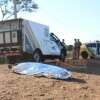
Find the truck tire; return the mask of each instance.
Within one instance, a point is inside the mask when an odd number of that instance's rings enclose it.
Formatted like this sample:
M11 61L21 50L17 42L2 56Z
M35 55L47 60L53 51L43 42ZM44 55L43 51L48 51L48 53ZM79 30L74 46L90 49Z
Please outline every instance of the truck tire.
M41 62L43 58L42 59L42 54L40 50L35 50L33 54L33 61L36 62Z
M82 50L81 55L83 59L87 59L88 58L88 54L87 51L83 51Z
M14 57L8 56L7 59L8 57L8 61L11 65L12 64L16 63L16 57Z
M91 56L90 55L90 59L95 59L95 57Z

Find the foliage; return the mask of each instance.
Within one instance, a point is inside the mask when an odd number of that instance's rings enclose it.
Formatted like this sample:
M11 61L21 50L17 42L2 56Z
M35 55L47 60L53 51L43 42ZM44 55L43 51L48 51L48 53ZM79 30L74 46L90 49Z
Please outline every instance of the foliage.
M67 48L68 51L72 51L73 49L73 45L68 45Z
M0 64L7 63L8 62L6 57L2 56L0 56Z
M2 20L5 19L6 19L12 16L13 14L14 16L14 12L16 6L16 14L21 11L25 11L32 12L37 9L38 9L38 5L32 0L0 0L0 8L2 15ZM14 3L15 1L16 5L15 7Z

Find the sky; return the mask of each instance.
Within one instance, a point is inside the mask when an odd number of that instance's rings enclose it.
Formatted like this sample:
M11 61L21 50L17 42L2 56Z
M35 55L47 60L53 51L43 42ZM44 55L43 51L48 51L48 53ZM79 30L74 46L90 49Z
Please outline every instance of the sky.
M34 1L38 4L39 8L38 10L30 14L26 13L19 13L18 16L27 19L32 20L36 22L38 22L42 24L48 25L50 29L50 32L54 32L60 39L65 39L66 44L73 44L74 40L74 38L79 38L81 42L87 42L96 40L100 40L100 30L99 25L100 27L100 0L36 0Z

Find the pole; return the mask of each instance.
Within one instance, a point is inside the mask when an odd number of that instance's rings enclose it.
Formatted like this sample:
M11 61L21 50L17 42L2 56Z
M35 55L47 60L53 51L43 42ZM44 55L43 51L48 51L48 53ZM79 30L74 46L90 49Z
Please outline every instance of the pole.
M16 0L13 0L14 8L14 13L13 11L14 15L15 20L17 17L17 11L16 4Z

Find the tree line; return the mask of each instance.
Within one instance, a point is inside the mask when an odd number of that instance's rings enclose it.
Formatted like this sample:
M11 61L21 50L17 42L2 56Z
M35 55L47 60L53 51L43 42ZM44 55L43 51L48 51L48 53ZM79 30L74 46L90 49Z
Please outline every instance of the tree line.
M7 19L11 17L12 16L14 16L14 18L17 18L17 14L22 11L23 12L33 12L38 9L38 4L34 2L36 1L32 0L0 0L0 12L1 10L2 19L1 20Z

